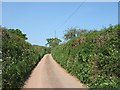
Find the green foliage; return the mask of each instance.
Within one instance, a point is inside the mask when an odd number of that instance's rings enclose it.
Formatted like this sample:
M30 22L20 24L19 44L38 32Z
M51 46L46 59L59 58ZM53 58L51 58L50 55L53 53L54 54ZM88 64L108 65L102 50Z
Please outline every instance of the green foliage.
M87 32L87 30L82 29L78 29L71 27L72 28L68 28L68 31L67 29L64 35L64 38L65 40L69 40L73 38L77 37L83 34L86 34Z
M78 37L74 38L70 40L66 43L56 47L52 50L52 55L55 60L64 68L70 73L73 75L74 75L83 83L87 85L92 88L119 88L120 86L120 25L116 25L114 26L110 25L110 27L102 29L103 30L98 31L96 30L87 32L86 34L82 34Z
M58 44L62 41L60 39L56 38L47 38L46 41L47 39L47 44L45 45L49 45L50 48L52 48L58 45L60 45Z
M0 89L2 89L2 33L0 29Z
M17 88L15 89L22 87L23 84L30 74L33 69L43 56L43 55L47 53L47 48L45 47L35 45L31 45L31 44L25 41L26 35L21 32L20 30L16 30L12 29L12 30L4 28L2 28L1 27L0 32L2 32L2 60L3 58L2 65L2 75L3 80L2 84L3 83L2 87L5 89L10 88Z
M14 33L20 37L26 40L27 39L28 39L26 36L26 34L23 34L22 31L21 31L18 29L8 29L9 32Z

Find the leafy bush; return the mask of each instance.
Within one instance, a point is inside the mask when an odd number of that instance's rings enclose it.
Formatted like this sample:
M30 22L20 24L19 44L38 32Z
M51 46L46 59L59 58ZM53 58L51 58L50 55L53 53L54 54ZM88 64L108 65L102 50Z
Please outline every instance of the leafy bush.
M0 89L2 89L2 32L0 30Z
M92 88L120 88L120 25L117 25L113 26L111 25L107 28L105 28L99 31L96 30L87 32L87 34L83 34L76 38L74 38L68 41L68 42L56 47L52 50L52 55L55 60L64 68L70 73L73 75L74 75L83 83L87 85Z
M22 87L23 84L25 80L26 80L33 69L43 56L43 55L47 53L47 51L48 51L46 47L39 46L35 45L32 45L26 41L25 41L26 39L25 34L21 34L23 33L19 30L15 31L17 30L12 29L12 32L10 29L2 28L1 27L0 31L2 31L2 61L3 59L2 64L2 70L3 86L2 84L3 89L17 88L15 89Z

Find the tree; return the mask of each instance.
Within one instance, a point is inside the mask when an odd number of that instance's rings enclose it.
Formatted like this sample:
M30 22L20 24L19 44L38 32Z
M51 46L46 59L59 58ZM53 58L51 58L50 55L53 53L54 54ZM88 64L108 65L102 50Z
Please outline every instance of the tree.
M64 35L64 39L67 40L71 39L75 37L78 37L79 36L87 33L87 30L83 29L79 29L71 27L70 29L69 27L67 31L66 29L66 33Z
M46 47L48 44L50 48L52 48L60 44L60 42L62 42L60 39L56 38L48 38L46 39L47 41Z
M72 38L76 37L76 32L77 30L76 29L71 27L70 29L69 27L67 31L66 29L66 33L64 35L64 39L67 40L71 39Z
M26 34L23 34L22 31L21 31L18 29L8 29L8 32L15 33L22 38L26 40L28 39L26 36Z

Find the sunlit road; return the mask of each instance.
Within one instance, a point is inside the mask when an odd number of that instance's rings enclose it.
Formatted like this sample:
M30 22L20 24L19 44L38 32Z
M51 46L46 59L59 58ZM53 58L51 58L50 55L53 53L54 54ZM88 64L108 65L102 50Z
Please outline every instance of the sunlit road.
M82 85L78 79L74 77L69 74L58 64L53 59L51 55L52 54L46 54L41 60L36 67L32 72L32 73L27 81L26 81L24 86L22 87L25 88L84 88L86 87Z

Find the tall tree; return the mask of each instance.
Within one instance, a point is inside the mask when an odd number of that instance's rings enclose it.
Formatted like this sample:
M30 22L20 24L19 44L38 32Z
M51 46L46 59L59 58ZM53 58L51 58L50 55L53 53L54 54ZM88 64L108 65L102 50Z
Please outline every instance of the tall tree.
M47 41L46 47L47 45L51 48L52 48L60 44L60 42L62 42L60 39L56 38L48 38L46 39Z
M76 37L77 34L76 33L77 30L76 29L71 27L72 28L68 28L65 33L64 35L64 39L67 40L71 39L72 38Z
M67 40L71 39L75 37L78 37L79 36L87 33L87 30L83 29L79 29L71 27L72 28L68 28L65 33L64 35L64 39Z

